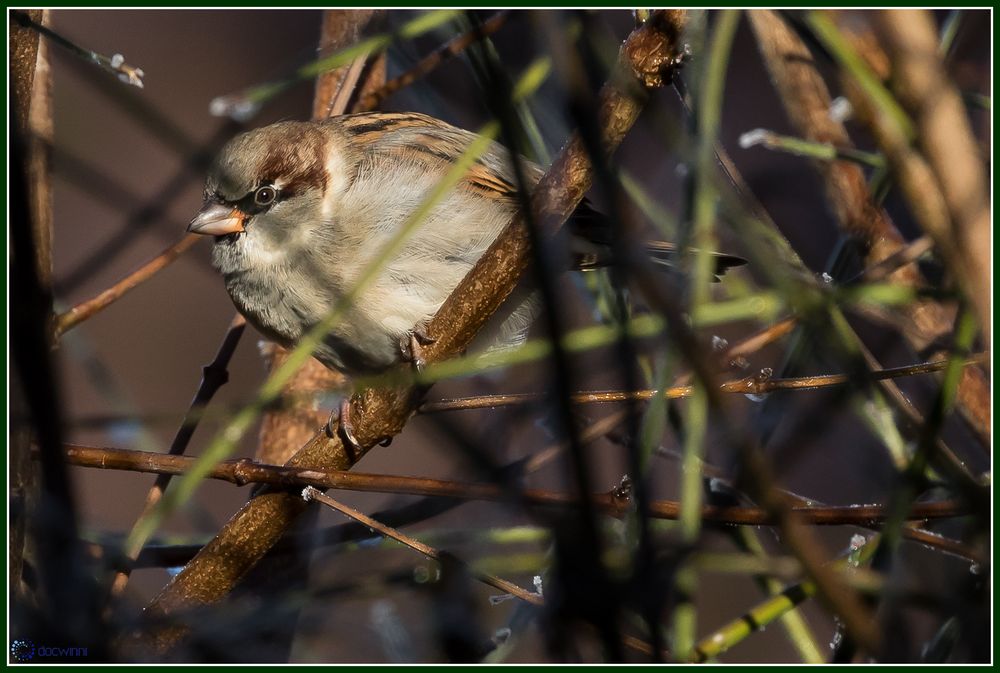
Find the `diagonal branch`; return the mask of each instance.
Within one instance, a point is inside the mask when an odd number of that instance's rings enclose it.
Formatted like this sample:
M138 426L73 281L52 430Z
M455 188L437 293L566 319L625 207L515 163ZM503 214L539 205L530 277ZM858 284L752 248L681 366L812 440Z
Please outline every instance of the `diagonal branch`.
M204 413L202 413L216 393L228 380L229 376L227 367L244 331L246 323L243 317L238 314L232 320L213 361L203 368L203 377L185 416L172 441L167 455L172 457L184 454L191 439ZM125 564L117 570L112 585L111 592L112 596L120 595L124 590L129 578L132 564L138 557L146 540L142 540L134 546L123 550ZM159 500L169 484L172 475L161 473L147 494L146 500L138 521L147 516Z
M295 493L267 491L250 501L153 601L146 610L151 617L167 615L181 609L217 601L224 597L275 543L307 505ZM514 289L529 260L528 238L520 216L503 232L441 308L426 330L435 341L426 348L426 359L431 362L454 356L466 348L486 321ZM675 66L680 34L686 15L684 11L662 11L628 37L620 53L619 76L601 89L600 110L603 148L610 153L619 145L641 111L648 88L664 85ZM538 186L531 202L537 219L550 233L556 230L572 212L590 186L593 168L578 135L573 135ZM386 437L399 434L419 402L418 390L403 388L366 390L355 397L353 414L356 437L365 451ZM288 466L346 470L361 457L345 448L339 438L318 434L289 461ZM146 645L159 654L165 653L185 634L182 627L172 627L148 635Z
M403 544L433 560L441 561L446 557L438 550L432 547L379 522L355 509L327 496L312 486L307 486L301 494L305 501L315 500L365 525L369 526L372 530ZM542 605L543 601L539 594L529 592L506 580L486 573L475 573L476 579L488 585L535 605ZM461 565L467 568L466 564Z
M386 99L396 92L428 74L436 68L453 58L478 41L498 31L507 21L509 14L507 9L495 14L482 24L452 39L423 58L407 71L388 81L375 90L361 96L352 107L352 112L375 110Z
M807 140L832 144L842 147L853 147L846 128L829 113L832 101L829 91L806 44L775 11L755 9L748 13L764 60L788 117L799 133ZM815 163L823 178L827 196L842 231L865 244L867 250L867 265L876 265L905 249L905 241L885 211L871 195L862 168L854 162L841 160ZM950 332L955 310L933 300L919 300L906 305L903 335L916 351L920 352ZM989 409L982 402L982 371L969 371L960 388L961 412L980 433L989 426ZM889 277L893 282L912 287L927 287L927 282L914 262L898 267ZM889 152L890 162L899 173L897 153ZM934 190L922 186L915 190L926 196ZM907 180L902 180L904 191L910 192ZM917 214L927 209L917 208ZM933 227L926 228L933 234Z
M168 266L203 237L196 234L186 234L183 238L168 247L138 269L90 299L84 301L56 316L53 331L56 339L66 332L114 303L128 292L147 280L160 271Z
M878 11L875 25L891 58L893 70L893 91L913 116L917 133L917 142L940 187L950 218L947 229L927 231L934 239L977 313L979 324L988 342L991 335L991 281L992 259L990 203L987 177L961 95L954 83L946 74L938 49L938 38L933 18L928 10Z
M945 232L949 226L946 199L927 159L915 148L890 115L880 113L870 94L866 94L855 78L859 77L858 68L866 67L874 77L880 80L889 78L889 57L883 49L881 40L870 26L849 20L841 11L832 15L845 41L857 54L861 62L851 74L843 77L846 93L859 120L870 129L876 142L887 157L890 169L916 220L926 232ZM982 368L970 368L965 371L959 386L958 409L962 417L980 437L984 447L989 448L992 429L991 418L991 403L988 376ZM955 252L944 249L951 245L951 239L945 240L939 235L932 238L940 254L947 260L953 259Z
M805 44L775 11L754 9L749 15L761 52L786 113L799 133L808 140L833 143L839 146L853 147L844 124L829 114L832 98L810 52ZM868 264L874 264L900 250L905 244L902 236L883 209L876 204L871 196L861 167L849 161L816 162L817 168L824 179L827 196L842 230L866 245ZM950 329L953 312L931 302L924 305L917 304L911 312L911 320L917 337L913 344L918 351ZM912 286L923 286L925 282L915 264L908 264L896 270L890 277L893 281Z

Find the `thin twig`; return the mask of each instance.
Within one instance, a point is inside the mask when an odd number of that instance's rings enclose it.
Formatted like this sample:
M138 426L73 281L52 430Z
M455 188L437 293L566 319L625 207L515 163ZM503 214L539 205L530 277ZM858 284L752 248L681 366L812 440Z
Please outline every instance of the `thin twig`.
M397 91L411 84L418 79L424 77L436 68L456 56L476 42L498 31L508 19L508 10L503 10L495 14L482 24L452 39L423 58L407 71L387 82L378 89L362 97L353 105L352 112L358 112L374 110L387 98Z
M167 215L169 209L189 186L195 174L201 180L219 148L243 128L238 123L226 122L215 130L212 137L202 145L196 145L183 159L180 167L162 187L151 198L140 201L131 208L122 227L103 242L83 260L56 282L55 289L57 295L67 294L99 271L106 268L110 261L134 240ZM85 178L97 177L106 186L106 179L91 175L93 167L80 165L79 170L86 171ZM116 198L122 199L124 194L115 188Z
M56 44L88 62L92 63L113 74L123 82L143 89L143 69L127 64L121 54L115 54L109 57L82 47L49 28L32 20L25 12L14 10L10 12L10 16L21 25L33 29Z
M302 492L302 497L307 501L315 500L369 527L373 530L385 536L395 540L433 560L441 561L443 557L442 553L436 549L400 532L393 528L386 526L356 510L324 494L312 486L307 486ZM489 574L475 572L470 570L474 577L480 581L499 590L535 605L543 605L544 601L540 595L526 590L508 581ZM460 562L464 567L468 568L467 564Z
M983 561L981 554L964 543L921 528L905 527L902 534L909 539L930 548L941 551L974 563L979 563ZM783 498L794 506L803 507L823 506L822 504L786 489L776 489ZM722 471L706 462L703 466L703 472L716 480L735 490L735 486L724 477ZM676 450L661 446L655 451L659 456L675 460L679 459L680 455ZM864 525L867 529L878 530L876 525Z
M933 249L934 245L933 239L925 235L914 240L891 255L881 260L861 273L856 280L870 282L877 282L888 277L899 268L915 262Z
M165 544L149 543L142 551L135 564L135 568L151 568L180 567L196 555L203 545L203 543ZM366 538L368 532L344 534L341 526L334 526L323 530L290 533L275 547L272 553L281 554L300 549L305 545L315 548L323 546L344 544L359 538ZM983 555L961 542L924 529L907 526L902 529L904 537L928 548L943 552L974 564L984 564ZM116 543L91 543L86 544L87 553L94 559L116 559L122 545ZM877 525L863 527L877 531Z
M252 483L270 484L283 489L311 486L316 488L443 497L474 500L505 501L508 496L501 487L488 483L473 483L417 477L371 474L349 471L311 469L261 464L244 459L224 461L216 465L206 477L241 486ZM83 467L123 470L171 475L185 474L197 460L192 457L119 449L64 445L66 463ZM878 505L816 506L792 505L788 511L802 523L826 526L854 525L869 526L881 522L885 516L885 508ZM755 507L705 505L700 518L709 522L732 525L774 525L774 516L763 508ZM915 502L907 517L911 520L925 520L963 516L968 513L966 505L959 501ZM522 495L524 502L539 506L574 507L579 502L569 494L528 488ZM630 510L629 498L616 493L591 494L599 511L614 516L622 516ZM678 501L661 500L650 503L650 517L663 519L676 519L681 509Z
M592 423L581 431L579 439L582 444L587 444L595 441L611 432L626 420L629 410L621 409ZM525 463L522 469L524 474L529 474L540 469L565 450L567 444L563 441L551 444L534 453Z
M56 317L53 336L58 337L106 308L130 291L168 266L203 237L196 234L186 234L181 240L165 249L141 267L94 297L80 303Z
M228 364L242 336L247 321L239 314L235 314L212 362L203 368L203 375L200 385L170 446L167 456L178 456L184 453L203 415L203 411L219 388L228 382ZM111 597L120 595L127 584L132 564L138 557L146 540L142 540L123 550L123 559L126 565L117 570L111 588ZM162 496L170 481L172 474L161 473L147 494L143 509L133 526L133 530L146 517Z
M783 320L745 339L724 351L722 358L728 362L754 353L793 331L797 320L793 317Z
M769 150L783 152L797 156L815 159L823 162L838 160L851 161L863 166L881 168L885 166L885 160L880 154L863 151L851 146L846 147L827 142L819 142L794 136L779 134L768 129L758 128L743 133L739 139L740 148L746 149L759 145Z
M757 395L763 395L782 390L810 390L842 385L852 382L853 376L846 374L834 374L781 378L770 378L764 373L718 384L718 392ZM518 394L500 394L441 400L423 403L420 407L420 413L436 413L448 411L493 408L526 404L544 399L544 393L522 393ZM660 395L668 399L678 399L690 396L692 389L688 384L663 390L615 391L591 391L574 393L570 400L575 404L584 404L622 402L632 400L648 400ZM871 372L871 380L880 381L942 371L947 365L947 359L892 368L878 369ZM989 354L981 353L966 359L965 366L989 362Z
M762 373L717 384L719 392L733 394L764 395L781 390L812 390L844 385L852 382L853 376L846 374L831 374L781 378L768 378L766 368ZM502 393L496 394L437 400L421 403L417 413L426 414L517 406L540 402L544 397L544 393ZM634 391L607 390L603 391L582 391L573 393L570 399L576 405L601 404L630 401L646 401L659 396L669 399L680 399L690 396L691 385L676 385L661 391L650 389ZM948 360L940 359L922 363L892 368L873 368L870 380L879 382L942 371ZM276 400L276 408L290 407L304 399L314 399L317 393L311 392L287 394ZM98 425L116 422L121 417L106 415L85 418L83 425ZM966 368L989 362L989 353L978 353L964 360ZM752 336L753 342L761 342L764 338L778 334L777 330ZM749 341L738 344L738 352L749 352ZM781 324L782 331L794 323L787 321Z
M361 54L352 61L345 74L340 84L336 96L331 100L326 116L331 117L343 114L347 107L348 102L352 96L359 81L363 70L369 58L369 54Z
M262 105L297 82L307 79L318 78L349 64L359 55L373 55L382 53L398 38L414 38L452 20L457 14L457 9L427 11L399 27L396 31L365 37L354 42L345 48L340 48L334 53L302 66L283 79L253 86L233 94L216 97L210 104L210 112L217 116L227 116L243 122L255 115ZM324 101L323 110L327 109L329 103Z

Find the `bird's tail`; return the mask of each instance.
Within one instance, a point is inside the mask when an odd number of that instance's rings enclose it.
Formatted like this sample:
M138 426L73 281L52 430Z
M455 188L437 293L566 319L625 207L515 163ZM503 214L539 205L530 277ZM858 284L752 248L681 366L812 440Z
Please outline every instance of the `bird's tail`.
M676 271L680 257L680 252L675 245L667 242L658 241L644 242L644 248L650 260L657 266L665 270ZM589 271L610 266L613 262L610 252L606 249L596 249L585 252L577 252L574 268L580 271ZM746 264L746 259L725 253L709 252L715 263L714 276L717 282L729 269ZM688 252L695 252L694 248Z
M675 245L665 242L655 241L644 244L644 246L650 258L654 263L672 270L676 269L680 256L680 252ZM708 252L714 262L714 275L717 282L729 269L747 264L747 260L741 257L719 252ZM696 253L697 249L691 248L688 253Z

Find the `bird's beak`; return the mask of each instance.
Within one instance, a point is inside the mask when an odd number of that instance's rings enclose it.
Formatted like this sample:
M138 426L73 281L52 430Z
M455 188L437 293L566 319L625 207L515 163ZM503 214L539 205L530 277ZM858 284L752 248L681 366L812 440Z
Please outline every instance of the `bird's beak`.
M246 215L238 209L216 202L206 202L200 211L190 223L187 229L189 232L206 235L221 236L244 231L244 222Z

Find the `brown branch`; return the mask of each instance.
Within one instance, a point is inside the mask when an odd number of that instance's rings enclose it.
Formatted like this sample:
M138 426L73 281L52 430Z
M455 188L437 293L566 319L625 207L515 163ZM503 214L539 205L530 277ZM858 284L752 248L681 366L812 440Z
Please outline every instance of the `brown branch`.
M443 480L430 478L372 474L335 470L323 470L262 464L243 459L220 462L207 477L241 486L251 483L267 484L289 490L306 486L327 489L443 497L471 500L506 501L510 495L495 484ZM66 463L84 467L154 473L168 475L182 475L190 469L197 458L131 450L65 445ZM829 526L849 525L872 526L882 522L887 516L886 508L880 505L806 506L791 504L788 511L803 524ZM731 525L775 525L775 518L769 510L757 507L707 505L703 507L702 518L709 522ZM916 502L906 518L919 521L964 516L969 511L962 501ZM572 507L579 504L578 499L569 494L527 488L521 495L525 503L540 506ZM631 509L629 499L611 492L592 495L599 511L617 517L625 516ZM650 503L650 517L662 519L676 519L680 513L680 502L661 499Z
M54 337L58 337L106 308L130 291L168 266L203 237L196 234L186 234L181 240L165 249L138 269L92 298L82 302L56 317L54 327Z
M868 98L853 81L848 79L845 83L845 91L859 120L871 130L878 145L887 158L894 177L910 206L911 211L923 230L931 236L939 250L946 259L953 260L957 253L941 248L942 243L949 249L955 246L948 233L950 225L948 207L945 197L929 163L912 145L909 139L882 115L876 113ZM991 433L991 398L986 374L981 370L968 370L959 385L957 408L962 417L984 441L984 446L989 446ZM882 46L882 41L867 24L851 20L853 15L847 12L837 12L832 15L855 50L879 78L888 79L890 72L890 61ZM934 341L929 333L925 342L910 339L919 350Z
M294 487L308 484L306 477L315 476L316 471L307 471L303 474L273 472L287 468L265 465L264 477L248 472L249 461L235 461L239 464L231 472L224 463L220 471L209 476L239 485L273 478L273 484ZM904 537L923 545L975 563L983 563L982 555L962 542L922 529L909 526L902 528ZM136 567L174 567L182 565L194 557L202 545L148 545L137 560ZM304 544L319 545L342 541L340 534L330 536L309 531L289 534L273 548L272 553L299 550ZM613 431L625 418L627 411L622 410L595 421L581 433L581 443L589 443ZM100 452L104 449L90 449L86 447L69 447L78 454L70 460L79 466L115 469L127 469L119 466L112 466ZM564 441L549 446L535 453L523 466L523 472L527 474L538 470L566 447ZM794 506L816 508L811 500L783 489L783 496ZM91 556L99 559L119 552L118 546L107 547L93 543L90 547ZM611 515L620 516L625 502L621 497L612 498L613 507L605 511ZM429 495L425 489L417 493L409 489L408 494L425 494L425 497L448 496L455 497L456 491L442 491ZM706 464L703 470L718 479L723 477L718 470ZM677 458L676 452L660 447L657 454ZM181 466L160 466L167 472L183 471L187 467ZM334 488L339 487L330 480L310 485ZM539 504L551 505L557 500L551 496L544 496ZM429 481L420 479L419 483L413 482L408 483L426 489ZM858 525L875 530L879 527L869 521ZM145 465L145 457L135 459L138 465ZM740 349L745 345L739 342L730 349ZM532 494L528 493L526 501L531 502ZM340 474L356 476L360 473L345 473ZM755 341L758 334L748 338ZM401 483L397 481L392 485L399 487ZM482 494L469 494L470 498ZM286 478L293 480L289 485Z
M17 104L16 117L20 132L26 133L29 128L29 114L33 97L33 90L39 44L39 36L37 32L17 21L12 17L8 17L9 21L11 78ZM36 23L42 21L43 10L27 10L27 15Z
M794 318L789 318L758 332L731 346L718 357L719 362L728 362L751 354L780 338L791 331L797 322ZM287 392L275 401L275 406L287 410L292 404L300 404L299 410L305 409L301 404L303 398L313 401L320 390L328 393L346 389L341 385L322 386L318 383L314 385L306 385ZM116 415L99 414L76 419L77 425L90 426L104 425L120 421L123 417ZM261 347L266 357L274 357L276 351L280 353L281 349L268 342ZM417 413L435 413L434 405L439 402L424 402L418 409ZM317 426L328 418L324 412L313 417L312 425ZM688 379L690 375L686 374L679 377L675 382L675 386ZM276 463L281 462L257 456L262 462ZM144 416L139 418L150 421L159 417ZM263 421L267 423L267 415ZM440 402L447 403L447 399Z
M797 321L793 316L759 331L726 348L718 357L719 361L727 364L752 354L783 337L794 329ZM606 435L610 435L628 417L628 409L619 411L594 422L580 434L580 441L586 444ZM536 471L557 456L567 445L566 441L551 445L536 453L524 464L525 474ZM683 386L690 380L691 375L689 371L677 377L674 382L674 387Z
M261 484L266 479L273 479L272 483L290 488L310 484L307 479L318 474L330 479L330 474L320 471L280 472L288 468L264 465L265 471L259 475L247 470L259 465L245 461L234 461L232 471L225 462L211 477L239 485L252 482ZM963 543L923 529L908 526L902 529L904 537L930 548L939 550L975 563L983 563L982 555ZM200 550L201 545L186 545L146 546L135 567L175 567L185 564ZM298 550L308 541L312 545L343 541L339 534L332 536L310 532L292 532L276 545L272 552ZM392 482L383 482L378 492L386 492L387 487L425 489L418 492L409 489L404 493L436 497L455 497L461 490L426 491L431 481L427 480L389 477ZM87 447L67 447L76 454L70 461L80 466L113 469L133 469L110 464L102 449L91 449ZM621 410L594 422L581 433L581 443L589 443L609 433L623 421L628 411ZM526 474L536 471L566 447L563 442L551 445L537 452L525 464L522 471ZM783 496L792 506L816 508L812 500L783 489ZM626 501L620 497L613 497L609 508L603 511L613 516L621 516ZM116 545L105 551L101 545L91 545L91 556L102 559L107 553L116 554L120 551ZM125 457L124 463L137 465L136 471L145 470L147 455L133 458ZM537 504L550 506L555 502L561 502L560 496L541 495ZM188 469L184 465L159 465L162 470L172 473ZM703 470L718 479L722 479L721 472L706 463ZM332 480L310 483L322 488L339 488ZM657 454L677 458L676 453L661 447ZM871 520L857 524L875 530L879 528ZM360 473L339 472L336 476L347 475L348 482ZM468 492L470 500L483 494ZM526 502L532 502L533 493L528 493ZM447 489L453 484L438 481ZM365 483L365 478L372 475L362 475L360 483ZM376 481L384 479L384 475L376 475ZM498 493L496 500L503 500Z
M51 105L48 61L44 44L40 45L38 34L9 18L9 84L16 106L14 110L17 127L9 131L26 140L21 158L27 160L24 169L28 192L25 205L30 221L9 222L8 226L25 226L31 228L36 278L41 290L48 296L52 283L51 232L51 206L48 202L50 181L46 165L42 165L48 154L39 154L39 144L34 141L31 131L36 119L42 120L47 116L51 131ZM32 600L32 591L24 580L23 568L26 560L33 553L29 518L38 506L40 487L38 466L32 462L30 447L32 432L30 422L11 423L8 439L10 448L8 458L10 516L9 520L8 585L11 592L12 606L25 605ZM20 383L10 386L12 418L28 418L30 414L28 399ZM43 10L27 10L35 22L43 21ZM12 368L10 381L25 375Z
M54 218L52 200L52 161L50 148L54 137L54 124L52 104L52 78L48 44L43 41L38 46L36 58L33 63L34 77L32 81L31 104L28 120L29 131L28 140L28 171L31 205L34 221L36 253L36 260L40 282L46 292L51 292L53 285L52 247ZM50 23L49 11L43 11L40 20L42 25Z
M892 275L897 269L918 261L923 256L933 250L933 240L927 236L923 236L912 241L889 256L884 258L868 268L860 275L865 281L874 283L885 279Z
M786 112L799 134L811 141L853 147L845 126L830 115L831 96L807 46L776 12L769 10L755 10L748 13L763 57ZM866 245L868 265L875 264L897 252L905 245L904 240L885 212L871 198L862 168L852 161L813 162L824 179L828 200L843 231ZM920 339L913 346L919 351L948 331L953 321L951 312L932 302L917 302L910 315ZM921 287L926 284L915 264L908 264L896 270L890 277L894 281L911 287Z
M977 564L983 564L985 560L983 554L962 542L925 529L912 527L908 525L901 529L903 537L929 548L934 549Z
M975 563L983 563L982 554L960 541L948 538L923 529L907 526L902 529L904 537L930 548L942 551ZM776 489L791 506L808 507L822 506L811 499L800 495L786 489ZM719 469L705 462L703 472L722 482L730 488L736 488L723 475ZM656 453L661 456L679 460L680 455L676 450L658 446ZM877 531L878 527L874 525L863 526Z
M51 74L46 45L31 30L20 31L11 26L10 58L12 127L9 134L8 233L8 277L17 299L9 306L12 407L24 414L11 426L11 513L10 584L12 603L10 609L19 629L39 630L55 641L87 642L98 659L106 656L106 635L97 610L97 587L87 570L79 533L75 491L62 457L62 409L51 342L52 308L52 239L51 164L48 148L53 136ZM49 24L49 10L35 10L18 16L37 25ZM39 448L38 470L32 468L27 440L32 433ZM16 18L8 12L9 22Z
M592 423L581 431L578 439L583 446L611 433L628 418L629 410L621 409ZM549 445L536 452L527 459L522 468L524 474L526 475L537 471L552 460L568 447L568 441L560 441Z
M796 323L796 318L787 318L747 338L725 350L722 359L726 361L734 360L754 353L793 331Z
M962 417L978 436L983 450L991 452L991 438L992 428L991 423L993 398L990 389L991 385L983 367L968 367L963 370L958 386L956 405ZM939 357L945 354L938 352L930 357ZM989 365L988 359L983 365Z
M346 377L325 367L315 359L310 359L285 386L280 404L265 412L262 417L258 444L254 454L256 459L266 463L280 464L286 461L306 442L315 434L316 428L321 427L331 414L316 404L317 397L339 389L344 390L348 384ZM273 371L283 363L289 353L285 349L271 342L260 342L260 350L268 371Z
M917 142L940 188L949 216L949 226L945 229L927 231L934 239L978 315L980 327L989 342L991 331L991 275L992 269L991 218L986 172L958 89L947 75L938 50L938 37L933 18L927 10L884 10L877 13L876 26L891 59L893 92L913 116L917 129Z
M339 87L335 96L330 103L327 115L328 117L339 116L345 112L349 101L354 95L355 90L361 78L363 71L368 60L368 55L366 54L355 58L347 68L346 73L340 83Z
M262 430L262 444L287 446L295 443L296 436L302 439L295 446L299 446L312 437L312 429L327 420L327 413L300 404L304 400L313 401L317 394L346 389L346 380L324 368L309 366L288 386L274 406L286 412L293 411L297 417L295 425L300 429L290 435L286 430ZM508 394L426 402L421 404L416 413L436 413L446 411L495 407L529 403L538 399L536 394ZM797 318L790 317L761 330L729 347L717 357L718 362L727 363L754 353L791 332L797 323ZM858 275L875 281L890 273L898 265L913 261L926 251L929 239L921 238ZM623 392L606 391L599 393L579 393L574 402L578 404L650 399L654 391L638 391L630 395ZM927 363L887 370L874 369L874 373L885 372L879 380L938 371L947 353L939 352ZM773 389L822 387L847 381L823 381L814 376L797 379L770 379L768 385ZM683 383L691 379L688 372L678 377L673 386L663 392L667 398L681 398L688 395L690 388ZM269 369L280 365L271 358L285 358L285 350L267 341L261 347ZM767 392L757 383L757 390L746 391L747 379L729 382L728 393ZM965 376L975 373L977 386L987 385L979 369L966 367ZM986 354L979 354L968 360L967 365L986 361ZM107 423L117 420L115 416L101 416L89 421ZM257 459L270 463L281 462L273 456L258 455ZM277 416L266 414L263 421L266 427Z
M811 390L847 384L852 381L852 376L845 374L830 374L783 378L769 378L760 374L718 384L719 392L729 393L763 395L780 390ZM440 400L422 403L419 408L420 413L435 413L447 411L492 408L525 404L543 399L545 395L541 393L522 393L518 394L502 394ZM572 404L584 404L650 400L660 395L668 399L678 399L690 396L692 388L688 385L670 387L662 391L648 389L637 391L598 391L574 393L571 397ZM941 371L947 366L949 360L943 359L929 362L892 368L877 369L870 372L871 380L880 381ZM982 353L967 359L966 366L989 362L988 354Z
M433 560L440 561L444 559L444 555L436 549L377 521L361 512L325 495L312 486L308 486L302 491L302 496L306 501L315 500L369 527L374 531L395 540ZM472 572L473 576L480 581L499 590L535 605L544 605L542 598L539 594L530 592L508 581L486 573ZM464 567L468 567L464 562L460 562Z
M231 322L213 361L204 367L201 383L169 448L167 456L178 456L184 454L191 439L203 415L203 411L219 389L228 381L229 376L227 367L243 333L246 323L243 317L237 313ZM142 551L141 545L134 548L123 550L123 559L125 566L117 570L111 588L111 597L119 595L123 592L127 584L132 565ZM171 473L161 473L147 494L143 509L132 529L146 518L154 507L160 500L171 479Z
M442 45L419 61L407 71L387 82L379 88L361 97L352 108L352 112L362 112L376 109L383 101L394 93L428 74L436 68L453 58L478 41L498 31L505 23L508 17L508 10L503 10L495 14L478 26Z
M146 608L151 617L222 599L274 544L305 507L300 498L286 492L265 492L252 499ZM426 358L430 363L455 356L467 347L481 327L515 288L529 260L528 238L520 216L507 227L437 313L426 330L435 341L426 348ZM617 147L638 116L646 97L638 83L661 86L674 64L685 15L684 11L663 11L628 37L621 51L623 78L602 88L600 110L603 146L608 153ZM592 182L592 167L580 137L574 134L536 188L532 201L537 220L550 232L555 231L575 208ZM419 393L413 389L365 390L353 399L355 434L364 451L401 431L419 403ZM333 469L347 469L362 456L346 450L339 438L318 434L289 461L288 466ZM155 632L149 645L154 652L165 652L185 633L179 627Z
M366 30L376 22L381 21L385 10L364 9L366 10L328 10L324 11L320 42L320 56L346 48L358 42ZM343 113L349 101L345 100L343 109L334 110L333 106L339 91L349 91L355 89L346 82L352 68L348 66L323 73L317 78L312 113L312 118L316 120ZM380 86L385 78L385 56L384 52L377 55L368 66L368 76L357 92L358 95L365 95Z
M806 45L776 12L768 10L755 10L748 13L762 54L785 110L799 134L811 141L831 143L837 146L853 147L845 126L830 115L831 96ZM876 268L882 262L906 249L905 241L885 212L871 197L862 168L853 162L840 160L829 162L813 162L824 179L827 196L842 230L865 244L868 250L867 264ZM949 332L954 320L954 309L932 300L920 300L907 305L902 333L918 353ZM904 191L925 201L938 192L927 169L921 167L919 184L903 179ZM891 281L917 288L928 285L917 267L912 263L901 266L888 276ZM905 139L894 138L891 145L898 151L889 153L888 138L883 134L882 146L895 170L900 173L900 154L913 155ZM963 416L969 416L975 428L988 427L989 423L980 413L985 407L981 404L963 405ZM960 398L969 403L977 392L965 381L966 391ZM944 224L924 225L942 251L941 242L933 229ZM940 205L915 210L945 214ZM867 40L866 51L870 53L879 48ZM847 89L854 92L852 100L863 98L853 86ZM903 171L904 176L914 173L915 169ZM888 15L895 18L899 13L891 10ZM869 114L875 124L878 116Z

